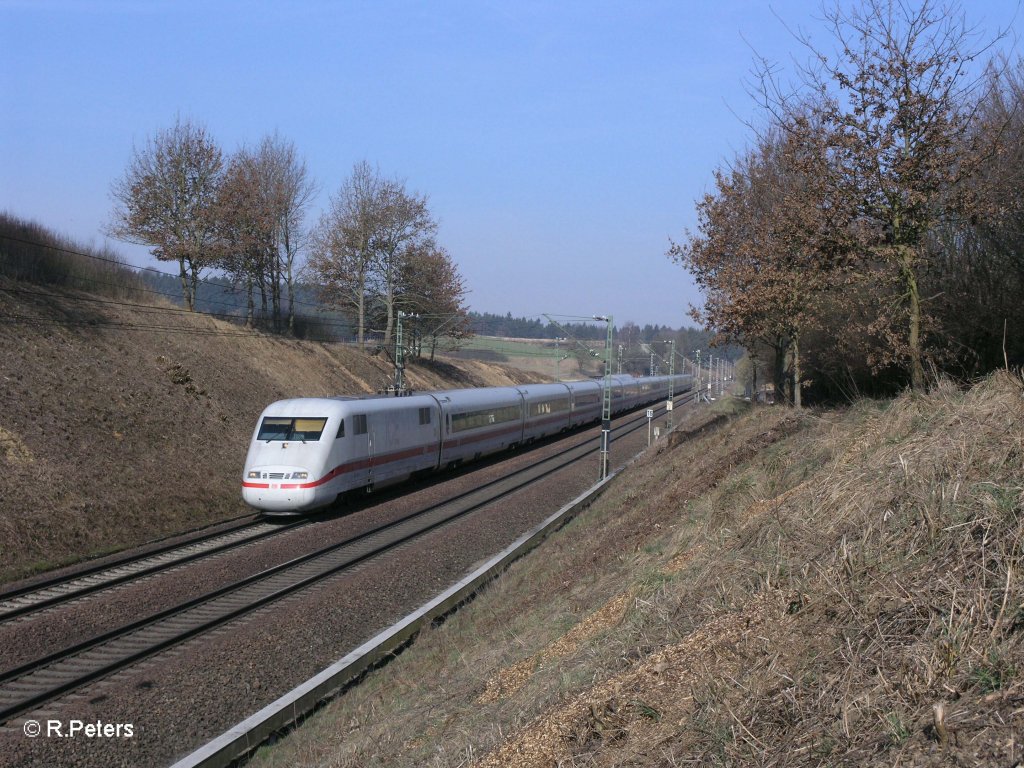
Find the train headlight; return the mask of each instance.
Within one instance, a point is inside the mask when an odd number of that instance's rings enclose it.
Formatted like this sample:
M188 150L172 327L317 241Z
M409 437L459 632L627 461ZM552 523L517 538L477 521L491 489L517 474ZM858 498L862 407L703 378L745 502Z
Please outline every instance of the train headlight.
M249 471L247 475L248 480L249 479L258 479L262 476L261 475L259 471Z
M300 480L304 480L308 478L308 472L302 471L304 472L293 472L290 479L296 480L296 479Z

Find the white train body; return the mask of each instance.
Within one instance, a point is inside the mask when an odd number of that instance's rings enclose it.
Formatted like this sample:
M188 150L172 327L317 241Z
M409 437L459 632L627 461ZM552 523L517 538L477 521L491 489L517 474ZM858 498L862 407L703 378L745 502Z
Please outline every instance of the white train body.
M247 504L270 513L297 513L330 504L341 494L354 489L372 489L522 445L600 419L602 410L602 381L585 381L443 391L402 397L330 398L302 398L278 401L265 408L253 434L243 470L242 495ZM623 375L611 377L613 415L668 397L669 376L639 378ZM674 376L674 393L690 390L693 381L689 375Z

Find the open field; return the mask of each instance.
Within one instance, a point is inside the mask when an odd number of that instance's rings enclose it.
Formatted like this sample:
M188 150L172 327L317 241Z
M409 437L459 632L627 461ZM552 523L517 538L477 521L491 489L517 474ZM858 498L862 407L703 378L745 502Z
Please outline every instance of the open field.
M513 339L483 336L475 336L460 343L460 349L448 356L457 359L477 360L502 363L538 375L556 379L572 379L587 378L603 374L604 356L604 342L593 342L592 348L598 357L589 354L582 344L578 344L538 339Z
M1003 372L964 392L946 383L927 396L906 395L893 402L863 402L837 412L801 412L775 407L749 409L726 401L686 414L685 431L707 426L705 434L663 442L622 477L594 506L497 580L471 603L272 748L261 750L257 766L347 766L1018 765L1023 756L1020 734L1024 731L1024 589L1020 578L1024 520L1024 381ZM725 406L740 413L726 418L714 412Z

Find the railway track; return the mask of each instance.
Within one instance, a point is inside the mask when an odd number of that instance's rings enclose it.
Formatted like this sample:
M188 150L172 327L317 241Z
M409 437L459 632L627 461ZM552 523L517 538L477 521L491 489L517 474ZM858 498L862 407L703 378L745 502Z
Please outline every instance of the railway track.
M303 519L286 525L256 519L239 525L233 528L208 534L189 541L170 544L142 555L125 557L112 563L104 563L64 577L58 577L0 594L0 623L21 617L123 584L207 557L223 553L243 545L250 544L307 523Z
M591 439L575 444L543 460L460 495L222 587L183 603L9 670L0 673L0 723L8 722L57 698L187 640L255 612L276 601L313 586L484 507L570 465L599 450ZM612 431L616 437L647 427L645 415L631 415ZM685 403L687 395L677 401Z

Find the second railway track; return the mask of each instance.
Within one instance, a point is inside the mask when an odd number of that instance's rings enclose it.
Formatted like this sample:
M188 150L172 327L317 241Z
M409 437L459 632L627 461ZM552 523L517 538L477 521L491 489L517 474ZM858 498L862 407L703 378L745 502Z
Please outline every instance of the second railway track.
M98 565L67 576L52 579L0 594L0 623L48 608L204 558L229 551L240 546L256 542L304 524L304 520L284 524L257 520L227 530L205 535L193 540L169 545L141 555L122 558L116 562Z

